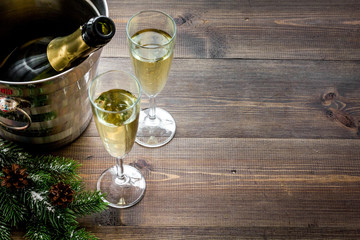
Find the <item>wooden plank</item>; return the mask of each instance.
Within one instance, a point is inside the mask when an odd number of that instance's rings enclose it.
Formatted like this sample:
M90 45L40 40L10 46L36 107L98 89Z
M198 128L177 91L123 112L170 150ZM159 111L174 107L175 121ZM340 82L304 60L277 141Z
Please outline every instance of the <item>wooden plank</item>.
M360 2L351 0L337 1L314 1L216 0L180 1L173 0L131 1L107 0L111 16L116 23L117 33L112 42L104 48L99 70L120 69L132 72L127 47L125 31L126 22L134 13L144 9L159 9L173 16L177 24L178 32L175 56L168 83L158 98L158 105L172 113L177 123L176 137L163 148L149 149L135 145L125 162L138 167L146 177L147 189L144 199L134 207L122 210L110 209L102 213L80 219L81 225L101 239L360 239L360 164L359 133L360 107L359 98L360 54L359 30ZM51 154L73 158L81 163L80 175L89 189L94 189L100 173L115 162L104 149L93 122L85 133L72 144L52 152ZM21 239L21 233L15 230L14 239ZM147 107L147 99L143 97L143 107Z
M102 239L169 239L169 237L172 239L247 239L281 239L285 240L316 239L325 239L328 237L332 239L355 239L359 237L358 231L350 229L346 230L334 228L326 229L320 229L314 226L310 226L305 228L269 228L263 227L233 228L211 227L171 227L163 228L141 227L125 227L99 227L96 235Z
M167 12L175 19L178 29L177 45L174 55L179 58L235 58L258 59L302 59L325 60L359 60L360 52L360 32L358 31L360 10L360 2L348 0L344 1L330 1L322 0L315 3L311 0L299 1L268 1L232 0L220 1L210 0L188 1L151 1L147 2L139 1L126 1L108 0L110 15L116 22L117 33L114 39L104 51L104 56L115 57L128 57L126 38L126 23L133 14L143 9L157 9Z
M311 225L326 228L358 229L360 219L360 151L357 140L287 139L218 139L176 138L163 148L149 149L135 145L125 162L137 166L145 175L147 182L147 190L144 199L136 206L118 212L111 210L103 215L85 218L82 223L86 226L103 225L115 225L161 227L270 227L287 227L302 228ZM54 154L73 158L82 163L81 175L89 188L94 188L98 177L103 170L114 164L114 160L105 151L99 137L83 137ZM104 224L104 219L110 220Z
M94 227L90 230L100 239L113 240L125 239L138 240L150 240L175 239L173 240L182 239L249 239L253 240L260 239L297 240L320 239L359 239L359 231L355 229L329 228L321 228L318 226L310 225L302 228L280 227L239 227L235 228L213 227L158 227L154 228L149 226L117 226L113 227L109 226L103 227L105 226ZM12 239L17 240L23 239L21 234L17 233Z
M287 138L358 138L358 122L360 118L360 100L359 96L360 86L358 79L360 75L360 63L356 61L339 62L335 61L308 61L296 60L292 61L272 60L206 59L175 59L171 70L169 79L165 88L157 97L158 105L172 113L177 123L176 137L197 138L219 137L224 138L242 137ZM129 58L102 58L99 68L99 72L114 69L123 69L128 72L132 72ZM97 131L92 123L84 136L97 136ZM321 97L332 92L338 95L331 101L324 101ZM340 118L347 116L352 119L353 125L348 125ZM147 107L147 97L143 95L143 107ZM334 111L333 116L329 110Z

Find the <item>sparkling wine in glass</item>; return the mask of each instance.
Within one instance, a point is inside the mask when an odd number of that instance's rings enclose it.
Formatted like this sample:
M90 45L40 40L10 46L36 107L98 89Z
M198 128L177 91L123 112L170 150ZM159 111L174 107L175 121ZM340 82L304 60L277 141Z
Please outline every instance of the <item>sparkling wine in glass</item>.
M89 97L91 102L93 114L96 126L104 146L108 153L116 159L116 165L104 171L98 180L97 185L97 189L106 195L104 201L108 202L110 206L117 208L124 208L133 206L141 200L144 194L146 186L146 182L141 172L134 167L123 164L123 160L131 150L136 137L138 125L140 108L141 88L139 81L133 76L122 71L117 71L113 70L104 73L95 78L91 83L89 89Z
M176 124L174 118L166 110L156 107L155 98L163 89L167 81L173 57L173 52L175 44L176 32L176 25L174 20L167 14L160 11L152 10L142 11L136 14L128 21L126 29L127 33L129 49L134 71L136 76L141 82L143 92L149 97L149 107L140 111L139 126L136 141L138 144L146 147L157 147L165 145L174 137L176 129Z

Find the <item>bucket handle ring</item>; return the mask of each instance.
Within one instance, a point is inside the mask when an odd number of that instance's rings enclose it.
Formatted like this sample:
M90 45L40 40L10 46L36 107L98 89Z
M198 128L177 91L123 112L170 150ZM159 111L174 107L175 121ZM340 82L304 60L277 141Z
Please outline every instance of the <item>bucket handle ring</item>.
M30 126L32 122L31 118L28 113L24 110L22 108L18 107L19 103L19 102L9 97L0 96L0 110L4 113L8 113L18 111L23 114L26 118L27 120L27 124L23 126L12 126L8 124L3 122L0 119L0 125L13 130L24 130L30 127Z

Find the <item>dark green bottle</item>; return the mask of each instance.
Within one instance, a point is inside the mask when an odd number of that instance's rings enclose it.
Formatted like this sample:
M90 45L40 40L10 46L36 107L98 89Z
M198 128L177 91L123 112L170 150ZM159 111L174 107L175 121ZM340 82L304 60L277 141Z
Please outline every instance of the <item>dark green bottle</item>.
M103 16L99 16L91 19L86 23L70 35L53 39L46 37L31 41L15 49L6 59L2 61L0 69L0 80L14 82L24 82L43 79L53 76L76 65L78 59L82 59L105 45L111 40L115 33L115 24L110 18Z

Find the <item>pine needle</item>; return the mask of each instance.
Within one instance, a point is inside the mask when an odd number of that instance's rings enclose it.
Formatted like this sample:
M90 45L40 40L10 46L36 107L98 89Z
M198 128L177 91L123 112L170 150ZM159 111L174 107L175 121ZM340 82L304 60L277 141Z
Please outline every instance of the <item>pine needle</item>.
M98 239L84 229L80 229L76 217L88 215L102 211L107 208L107 204L102 200L103 195L99 192L84 191L84 186L77 172L80 165L77 161L68 158L52 156L33 156L25 151L15 144L2 139L0 139L0 176L5 176L2 168L6 166L10 166L14 163L19 165L22 169L26 169L27 177L29 183L22 189L15 189L0 185L0 240L7 240L11 239L11 227L26 226L26 231L25 238L31 240L36 239L55 240L60 239L86 240ZM53 206L49 194L52 185L60 182L69 184L76 193L74 200L66 207L57 206Z
M51 231L46 225L40 224L35 224L31 225L28 225L26 234L23 236L27 239L32 240L36 240L40 239L45 240L53 240L54 235Z
M18 196L15 195L10 193L5 189L4 188L0 188L0 205L1 213L3 221L11 226L15 226L22 221L26 220L27 211L26 207L22 205L21 201L19 201Z
M84 216L89 214L90 213L97 213L102 211L106 209L107 208L107 204L102 200L103 195L99 192L82 192L76 196L74 200L69 206L70 209L78 216Z
M12 239L10 237L11 233L11 229L9 225L5 223L4 219L1 216L0 219L0 240L8 240Z

